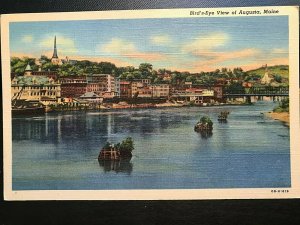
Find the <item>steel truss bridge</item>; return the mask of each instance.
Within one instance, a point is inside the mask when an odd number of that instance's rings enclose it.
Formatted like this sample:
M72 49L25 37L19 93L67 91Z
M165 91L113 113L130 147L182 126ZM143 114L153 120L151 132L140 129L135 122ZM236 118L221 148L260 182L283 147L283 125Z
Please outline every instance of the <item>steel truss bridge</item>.
M271 87L267 86L265 87L253 87L240 89L234 90L225 89L223 95L224 97L228 98L241 97L264 96L268 97L285 96L289 96L289 87Z

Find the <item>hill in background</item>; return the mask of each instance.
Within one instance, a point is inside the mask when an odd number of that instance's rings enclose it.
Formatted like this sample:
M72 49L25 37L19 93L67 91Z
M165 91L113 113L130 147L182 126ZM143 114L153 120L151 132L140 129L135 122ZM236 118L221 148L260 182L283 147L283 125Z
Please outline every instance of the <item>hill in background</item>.
M288 80L289 78L289 66L287 65L277 65L275 66L270 66L268 67L269 75L273 76L274 78L277 75L279 75L284 79ZM258 75L262 78L263 77L265 73L265 69L264 67L260 67L260 68L252 70L247 71L248 75L253 76Z

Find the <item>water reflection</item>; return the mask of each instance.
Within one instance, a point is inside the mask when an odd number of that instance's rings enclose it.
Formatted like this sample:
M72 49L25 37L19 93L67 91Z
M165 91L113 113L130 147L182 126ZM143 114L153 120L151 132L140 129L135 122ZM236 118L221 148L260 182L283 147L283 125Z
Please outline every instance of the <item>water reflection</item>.
M199 131L199 133L201 136L201 138L206 139L212 136L213 132L212 134L212 131L206 130L202 130L204 131Z
M103 170L105 172L109 172L113 171L117 173L122 173L131 174L131 173L133 169L133 165L130 161L130 159L123 159L119 160L98 160L99 164L99 165Z
M12 123L12 138L17 141L24 140L30 140L39 141L43 143L56 143L67 142L78 138L82 140L87 140L91 141L91 138L99 138L100 135L108 138L118 133L138 133L142 136L146 137L150 133L157 133L169 128L176 128L185 123L189 117L174 113L175 114L166 114L162 112L156 112L156 115L152 115L150 110L145 113L144 111L137 111L132 113L128 112L124 112L116 115L115 112L109 112L105 114L101 114L101 112L89 113L74 112L68 113L53 113L38 117L23 117L13 118Z

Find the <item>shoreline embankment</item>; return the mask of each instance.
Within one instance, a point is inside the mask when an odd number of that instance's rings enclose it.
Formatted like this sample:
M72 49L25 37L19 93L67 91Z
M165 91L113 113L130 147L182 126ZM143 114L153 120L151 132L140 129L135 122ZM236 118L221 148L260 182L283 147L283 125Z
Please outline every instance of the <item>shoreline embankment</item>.
M280 121L284 123L288 126L290 126L290 119L289 112L269 112L265 114L267 115L267 116L275 120L276 120Z

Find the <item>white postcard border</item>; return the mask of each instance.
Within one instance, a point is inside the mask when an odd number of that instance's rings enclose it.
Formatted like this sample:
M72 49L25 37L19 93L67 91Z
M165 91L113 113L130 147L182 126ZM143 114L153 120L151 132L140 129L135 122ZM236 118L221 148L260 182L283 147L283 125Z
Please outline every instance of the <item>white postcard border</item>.
M299 8L296 6L285 6L277 7L271 6L269 7L249 7L227 8L166 9L144 10L127 10L111 11L89 12L47 13L15 14L5 15L1 15L2 78L3 102L3 135L4 153L3 157L4 173L4 196L5 200L110 200L161 200L206 199L253 199L288 198L296 198L300 197L300 155L299 150L300 144L299 133L300 135L299 106ZM277 16L284 15L289 16L289 55L290 77L290 118L291 172L291 188L256 188L196 189L128 190L50 190L16 191L12 191L12 137L11 118L10 72L9 30L9 22L32 21L49 21L72 20L113 19L161 18L207 17L268 16L264 14L256 15L237 15L231 14L236 10L252 11L257 10L262 11L266 9L279 10L279 13L269 16ZM229 11L230 16L214 15L201 15L191 16L190 11L213 11L215 12L219 10ZM289 193L272 193L271 189L282 190L289 190Z

